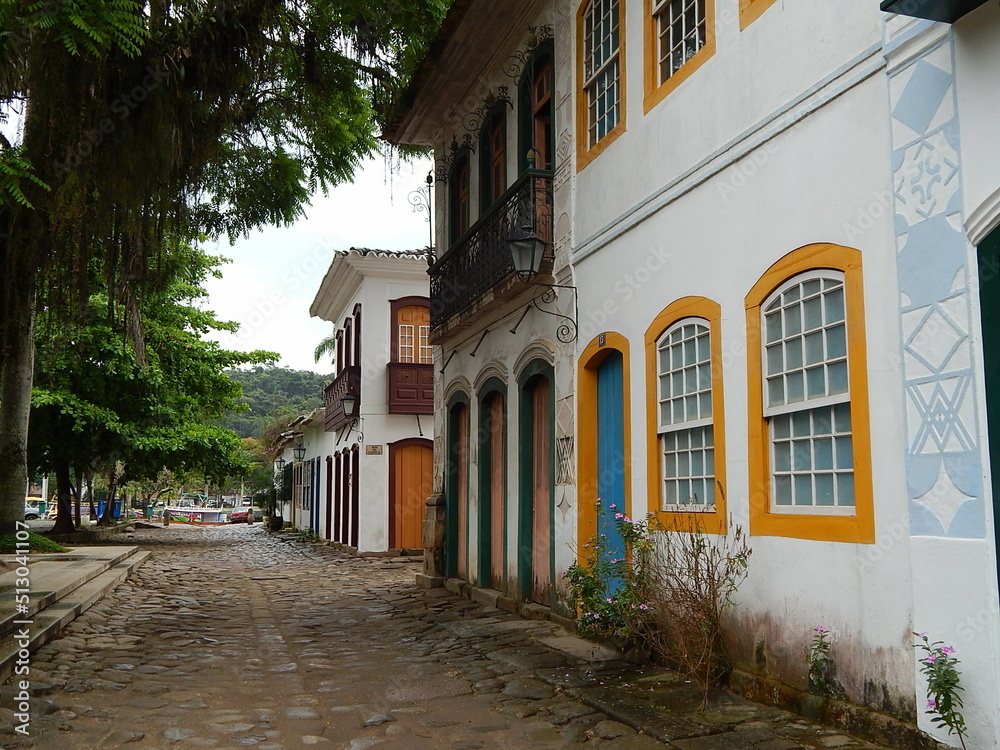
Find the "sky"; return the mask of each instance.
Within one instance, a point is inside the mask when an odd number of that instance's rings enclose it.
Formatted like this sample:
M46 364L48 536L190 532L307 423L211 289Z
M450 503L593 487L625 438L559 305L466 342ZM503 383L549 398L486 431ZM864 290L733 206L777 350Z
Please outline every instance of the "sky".
M219 331L213 338L225 348L242 351L263 350L280 353L279 366L330 374L333 368L329 360L316 364L312 353L320 341L332 331L332 324L309 316L309 308L330 263L334 251L357 247L402 250L426 247L430 238L426 212L415 212L407 197L412 190L423 186L431 164L429 158L402 165L391 175L383 159L366 162L353 183L335 188L326 196L315 196L304 217L289 228L266 228L230 245L226 239L204 250L233 260L221 267L222 279L209 279L207 307L215 311L219 319L240 322L240 331L234 335Z

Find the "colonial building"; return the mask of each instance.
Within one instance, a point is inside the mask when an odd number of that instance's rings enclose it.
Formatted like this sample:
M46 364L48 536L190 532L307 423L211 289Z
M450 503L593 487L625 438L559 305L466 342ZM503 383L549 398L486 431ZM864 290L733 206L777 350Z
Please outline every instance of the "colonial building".
M426 253L353 249L335 255L310 308L310 313L336 325L335 379L326 389L319 436L305 443L302 497L315 497L315 512L308 517L309 526L321 537L365 553L422 549L422 526L426 499L431 493L433 438L433 368L429 332L430 319Z
M569 147L571 60L556 54L557 38L575 33L566 13L555 13L556 4L457 0L428 59L409 92L405 111L386 135L394 143L433 146L437 162L435 199L438 254L431 268L431 342L436 345L435 426L437 436L434 513L444 514L444 545L436 562L428 560L431 572L456 576L514 600L559 606L560 575L574 555L569 543L574 537L572 362L576 336L569 262L572 155ZM515 273L509 242L530 237L546 246L541 268L532 278Z
M715 536L747 531L753 551L750 573L730 614L729 640L742 686L761 695L776 682L804 690L808 687L805 653L818 625L831 629L838 690L852 703L905 719L949 742L928 716L914 630L952 645L961 661L969 747L997 747L1000 734L1000 627L994 482L1000 458L1000 157L995 135L1000 41L1000 8L977 0L885 0L841 0L678 0L491 3L457 0L388 137L395 142L435 147L438 255L431 269L431 341L436 344L437 464L428 528L443 536L442 572L517 598L559 605L559 580L578 545L600 530L597 500L640 517L651 512L666 529L698 528ZM507 250L527 237L545 242L546 260L536 277L517 275ZM568 316L573 330L561 339L548 311Z

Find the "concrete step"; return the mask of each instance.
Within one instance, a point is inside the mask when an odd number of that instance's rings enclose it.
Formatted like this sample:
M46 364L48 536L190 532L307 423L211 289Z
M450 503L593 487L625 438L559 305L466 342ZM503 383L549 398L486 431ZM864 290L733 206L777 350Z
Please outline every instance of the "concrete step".
M129 546L125 555L98 556L94 566L101 567L101 561L114 557L118 558L109 566L105 565L96 575L90 575L93 565L76 569L77 585L72 585L70 567L63 576L54 575L49 581L61 580L61 595L53 598L54 592L42 592L37 601L47 602L43 608L37 609L29 616L17 615L3 618L13 628L0 637L0 681L5 680L20 664L31 663L25 658L24 649L31 653L54 638L65 626L96 603L146 561L151 553ZM14 599L11 591L3 600L4 605ZM88 554L97 548L76 550ZM30 625L17 624L17 621L31 621ZM66 561L69 567L77 561ZM9 606L4 606L4 616Z
M14 599L19 567L16 555L0 555L0 560L11 567L0 575L0 638L15 628L14 621L18 619L27 619L63 598L75 589L98 576L136 553L137 547L101 547L79 548L67 553L41 553L33 552L27 555L29 563L28 587L30 591L27 612L17 612Z

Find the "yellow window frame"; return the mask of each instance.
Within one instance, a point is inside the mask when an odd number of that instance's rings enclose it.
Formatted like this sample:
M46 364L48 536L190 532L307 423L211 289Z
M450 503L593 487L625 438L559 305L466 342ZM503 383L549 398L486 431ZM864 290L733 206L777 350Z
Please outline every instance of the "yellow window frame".
M757 282L746 297L748 389L748 461L751 534L847 543L872 544L875 540L869 401L861 251L828 243L808 245L792 251L772 265ZM762 304L780 285L804 272L831 268L843 273L848 337L848 371L854 462L855 514L850 516L818 513L786 514L771 512L770 438L763 400Z
M723 364L721 340L721 308L718 303L703 297L685 297L670 304L655 317L645 333L646 372L647 462L647 484L648 502L659 523L667 531L689 531L697 529L709 534L727 534L727 511L725 421L723 386ZM712 417L715 463L716 500L715 511L661 511L660 452L658 426L658 397L657 342L661 335L676 322L691 317L704 319L709 324L712 376Z
M698 70L716 52L715 19L715 0L705 0L705 16L706 38L704 46L665 81L659 82L658 39L657 24L653 14L653 0L644 0L644 113L648 113L667 96Z
M613 143L626 129L627 102L626 67L626 32L624 12L626 0L619 0L618 8L619 53L618 51L620 106L621 115L617 124L596 143L591 146L588 142L588 103L584 69L584 30L585 16L588 6L595 0L582 0L577 13L577 32L576 36L577 56L577 171L582 170Z
M739 15L740 29L742 30L748 27L754 21L762 15L777 0L740 0L739 7Z

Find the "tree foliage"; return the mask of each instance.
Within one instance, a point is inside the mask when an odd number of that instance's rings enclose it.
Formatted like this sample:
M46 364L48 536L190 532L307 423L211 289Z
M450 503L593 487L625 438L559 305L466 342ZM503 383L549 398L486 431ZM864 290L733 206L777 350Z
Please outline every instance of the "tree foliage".
M296 2L289 0L37 0L0 0L0 113L19 112L18 140L0 139L0 451L0 530L18 518L25 473L25 452L36 310L72 326L77 318L91 319L96 274L110 321L129 338L136 366L146 367L142 301L162 293L172 283L164 251L172 238L194 238L200 234L237 236L263 224L286 224L298 218L309 193L349 180L359 162L376 150L380 117L441 21L450 0L340 0ZM189 442L211 448L207 434L190 434ZM66 413L87 411L81 404L58 404ZM169 453L174 449L162 442L150 447Z
M36 337L38 357L29 434L29 462L32 468L51 470L68 476L68 469L112 470L121 482L156 479L165 468L182 475L197 473L219 481L250 469L242 439L216 422L231 410L239 408L240 386L225 375L225 370L237 365L263 362L275 356L264 352L242 353L225 350L201 337L212 330L233 330L233 324L217 321L213 313L199 307L205 278L219 261L182 242L166 253L172 281L161 292L143 299L138 309L145 332L140 348L123 330L122 321L109 315L105 291L96 289L75 324L58 323L43 313Z

